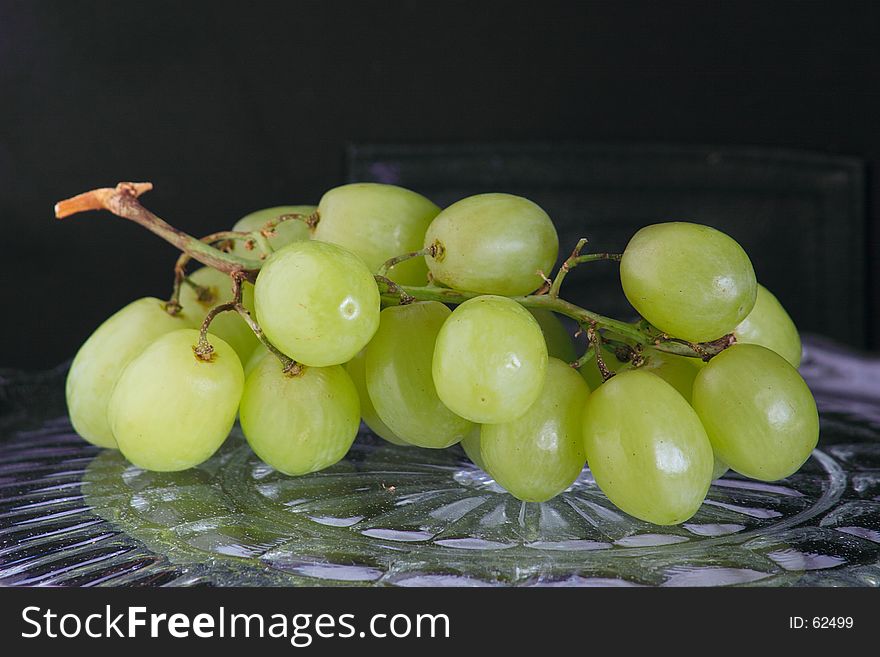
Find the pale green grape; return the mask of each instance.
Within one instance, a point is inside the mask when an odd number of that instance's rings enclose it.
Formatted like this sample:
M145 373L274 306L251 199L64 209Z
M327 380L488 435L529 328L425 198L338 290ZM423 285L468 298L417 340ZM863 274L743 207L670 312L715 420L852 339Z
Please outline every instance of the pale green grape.
M259 230L268 222L274 220L283 215L294 214L311 215L317 210L317 206L307 205L292 205L266 208L251 213L238 220L233 227L233 231L248 232ZM306 222L296 219L292 219L280 223L275 226L273 235L267 239L272 249L277 250L292 242L310 239L311 232ZM234 240L232 253L237 256L257 260L261 259L262 252L257 244L253 250L247 250L244 240Z
M549 356L562 360L568 363L575 361L577 357L572 339L566 328L554 312L543 309L529 309L530 313L534 316L542 331L547 345Z
M793 474L807 459L817 443L819 432L817 408L811 392L797 371L782 356L762 346L750 344L735 344L714 357L703 369L694 382L693 405L706 429L715 451L732 469L748 477L765 481L778 480Z
M404 445L409 444L400 438L380 419L370 398L366 382L365 350L362 350L344 366L359 394L361 417L371 431L385 440L396 445Z
M628 300L643 317L660 330L678 338L698 342L716 339L732 331L751 311L755 303L757 285L752 264L742 247L726 234L707 226L683 222L671 222L644 227L635 234L624 251L620 265L621 284Z
M469 300L457 307L445 322L437 337L432 366L433 379L439 399L454 413L478 424L507 422L523 415L537 398L542 388L547 364L547 349L541 329L532 315L516 302L501 296L481 296Z
M678 524L693 516L703 502L711 482L714 459L712 447L696 413L673 387L654 374L639 369L619 373L590 394L582 422L586 457L597 484L616 506L639 519L662 525Z
M480 438L481 455L486 469L498 483L518 499L531 502L542 502L550 499L563 491L573 483L583 469L585 462L582 433L582 419L585 405L590 392L584 380L566 363L555 358L549 358L544 385L538 398L523 416L511 422L483 425Z
M714 458L714 462L713 466L712 479L713 481L720 478L729 471L729 466L715 454Z
M240 419L243 432L255 454L278 471L291 475L299 475L323 469L337 462L344 457L357 435L360 422L360 408L357 390L351 379L341 366L308 367L298 376L290 376L284 373L276 358L263 358L247 379L240 409Z
M151 297L136 300L118 311L97 328L78 351L72 363L66 379L66 400L71 423L78 434L90 442L101 447L116 448L117 444L108 421L107 409L111 394L119 376L128 363L156 338L165 333L195 325L191 314L185 310L174 317L165 311L165 302Z
M551 220L544 210L528 199L508 194L488 193L465 198L444 209L431 223L425 236L424 247L437 246L440 251L433 257L427 255L426 260L434 279L452 288L482 293L512 296L528 294L543 285L539 270L549 275L555 264L558 252L558 236Z
M747 317L737 326L733 332L738 342L756 344L769 348L783 357L795 368L799 366L802 354L801 340L796 327L788 314L775 296L759 283L755 305Z
M444 405L436 391L432 376L432 360L437 336L451 312L445 305L434 300L386 308L381 312L379 329L365 350L365 378L370 397L378 415L396 436L413 445L429 448L445 448L460 441L472 428L471 422L457 415Z
M209 298L200 297L196 290L186 282L181 285L180 302L185 311L200 322L213 307L233 301L230 275L209 267L203 267L192 272L188 277L192 282L208 291ZM209 330L234 348L242 363L246 363L259 342L252 330L236 311L226 311L215 316L211 323ZM242 305L253 313L254 304L254 289L252 284L246 281L242 285Z
M482 425L474 424L472 430L464 437L460 443L467 457L477 466L482 470L487 471L486 467L481 454L481 429Z
M652 349L645 349L643 353L646 362L641 369L651 372L663 379L674 388L690 403L692 398L692 392L694 380L704 365L703 361L698 358L692 358Z
M181 329L161 336L151 343L125 367L113 391L108 408L110 424L122 454L135 465L152 471L179 471L198 465L212 456L225 440L231 430L242 394L244 379L242 367L236 352L221 339L209 334L208 339L214 349L210 362L196 357L193 349L199 338L199 331L192 329Z
M342 246L361 257L372 272L376 272L383 263L394 257L422 249L426 229L441 209L428 199L412 191L392 185L373 183L355 183L334 188L323 195L318 206L319 220L314 232L314 239L335 243ZM427 267L422 256L397 264L388 274L391 279L403 285L425 285L427 281Z
M271 352L262 344L258 344L244 365L244 373L246 379L261 360Z
M301 364L313 366L326 366L344 363L356 355L371 339L379 324L380 296L374 277L359 257L336 245L313 240L292 243L272 254L265 262L255 283L255 303L258 322L268 339L281 351Z

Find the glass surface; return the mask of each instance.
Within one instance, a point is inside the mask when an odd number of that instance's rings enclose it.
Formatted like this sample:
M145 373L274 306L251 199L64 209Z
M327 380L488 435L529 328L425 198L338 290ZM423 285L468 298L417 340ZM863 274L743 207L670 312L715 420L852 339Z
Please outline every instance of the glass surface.
M126 463L117 452L90 447L73 432L63 412L64 368L34 376L0 371L0 585L434 585L479 586L535 585L592 586L819 585L879 586L880 577L880 364L816 339L807 341L807 355L802 370L818 398L823 426L819 447L799 473L770 485L730 474L713 484L706 502L696 516L679 527L658 527L634 519L614 508L596 487L588 470L562 495L542 505L514 500L466 459L460 449L429 450L395 447L364 432L344 461L323 472L301 477L283 476L255 459L236 428L220 453L197 469L175 474L148 473Z

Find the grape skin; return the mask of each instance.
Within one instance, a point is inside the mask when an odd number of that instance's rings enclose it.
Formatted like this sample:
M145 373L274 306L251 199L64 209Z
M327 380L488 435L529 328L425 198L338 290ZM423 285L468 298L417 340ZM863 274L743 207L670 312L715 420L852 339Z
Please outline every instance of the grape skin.
M539 397L522 417L507 423L483 425L480 438L480 451L485 468L499 484L518 499L530 502L543 502L566 490L577 478L585 464L582 434L582 420L583 410L590 392L584 380L566 362L550 357L543 387Z
M262 344L258 344L244 365L244 372L246 379L261 360L271 352Z
M165 303L153 297L145 297L131 303L118 311L100 325L79 349L72 363L66 379L66 397L68 412L75 431L86 440L100 447L113 448L118 447L107 416L109 401L114 387L125 366L142 351L148 344L161 335L182 328L189 328L195 325L192 315L186 312L170 315L165 309Z
M504 297L487 295L470 299L457 307L443 325L436 340L432 366L432 376L439 398L453 413L479 424L507 422L523 415L540 394L547 365L547 347L539 326L533 316L516 302Z
M108 408L108 417L115 437L124 456L135 465L153 471L177 471L196 466L211 457L225 440L233 425L244 385L242 366L234 350L222 340L209 334L208 339L215 350L210 361L200 360L192 350L199 338L199 331L192 329L181 329L162 335L150 344L125 367L113 391Z
M432 362L436 337L451 312L443 303L429 301L389 307L381 312L379 329L365 350L365 378L369 395L379 417L394 434L410 444L427 448L444 448L459 442L472 428L471 422L455 414L445 406L437 394L432 377Z
M484 471L488 472L484 461L481 454L481 433L482 425L474 424L472 430L464 437L460 443L467 457L478 467Z
M710 341L721 337L733 330L749 313L755 304L757 285L752 264L742 247L727 235L710 227L686 222L669 222L645 227L639 230L628 243L620 263L620 278L624 293L637 312L657 328L673 336L695 342Z
M465 198L444 209L431 223L425 236L424 247L439 245L441 251L434 256L427 256L426 260L434 280L456 289L480 293L511 296L524 295L540 287L544 283L537 271L551 272L558 254L558 236L550 218L539 206L527 199L509 194L489 193Z
M380 298L378 288L372 274L357 256L334 244L312 240L293 243L272 254L263 265L255 283L255 304L258 323L270 341L284 353L301 364L320 367L345 363L353 357L369 342L379 325Z
M794 322L777 299L769 290L758 284L756 302L751 312L733 331L738 343L756 344L769 348L783 357L796 369L800 364L802 355L801 340Z
M321 470L337 462L345 456L357 435L360 422L360 403L354 383L341 366L307 367L299 375L291 376L284 373L276 358L263 358L246 380L240 408L240 419L243 432L252 449L259 458L280 472L290 475L300 475Z
M660 525L679 524L694 515L704 500L711 482L714 460L713 451L706 433L695 412L675 389L656 375L645 371L633 370L617 374L589 395L583 419L583 432L586 457L597 484L616 506L634 517Z
M439 207L423 196L413 191L392 185L375 183L354 183L331 189L321 198L318 208L319 220L313 235L314 239L334 243L344 247L362 258L371 272L377 272L380 266L393 257L420 250L429 224L440 211ZM427 281L427 266L422 256L398 264L387 273L390 279L402 285L425 285Z
M570 363L575 361L577 357L572 339L566 328L554 312L543 309L535 309L529 308L529 312L534 316L539 325L544 336L548 351L548 355Z
M720 459L740 474L763 481L773 481L792 475L805 462L817 444L819 432L818 412L811 392L796 370L782 356L762 346L750 344L735 344L714 357L701 371L694 383L693 404Z
M392 430L379 418L368 392L366 381L365 350L362 350L344 366L359 394L361 418L372 432L390 443L401 446L409 444L394 434Z
M646 363L641 367L645 371L652 372L668 383L685 398L686 402L691 403L694 380L701 370L704 364L702 360L652 349L646 349L643 354Z
M730 470L729 466L715 454L714 461L712 476L712 480L714 481L720 478Z

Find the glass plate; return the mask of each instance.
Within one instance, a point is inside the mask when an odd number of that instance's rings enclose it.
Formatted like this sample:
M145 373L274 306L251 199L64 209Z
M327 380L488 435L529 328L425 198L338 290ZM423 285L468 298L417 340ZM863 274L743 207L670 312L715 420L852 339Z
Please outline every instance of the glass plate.
M64 414L63 384L66 367L40 375L0 372L0 585L374 585L537 586L880 585L880 379L877 362L811 338L802 370L820 401L822 430L819 447L801 470L786 480L770 484L748 480L732 473L713 483L706 502L695 517L679 527L658 527L631 518L608 503L587 470L565 493L544 504L518 502L472 465L458 448L440 451L395 447L363 431L347 458L330 469L300 478L281 475L252 456L237 427L219 453L201 467L175 474L150 473L127 464L117 452L93 448L74 434Z

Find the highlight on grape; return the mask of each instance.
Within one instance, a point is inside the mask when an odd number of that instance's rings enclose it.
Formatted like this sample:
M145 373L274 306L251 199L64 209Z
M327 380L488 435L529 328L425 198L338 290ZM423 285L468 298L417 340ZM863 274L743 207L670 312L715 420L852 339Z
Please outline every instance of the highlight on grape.
M317 204L266 208L243 217L231 228L197 239L171 226L140 204L150 183L122 183L80 194L55 205L58 219L91 210L105 210L143 226L180 249L169 299L137 298L102 323L77 352L67 377L66 396L72 426L87 442L120 452L135 466L154 471L180 471L207 461L225 441L236 419L256 456L291 477L327 468L345 457L362 423L390 444L443 450L459 443L473 463L519 500L542 503L569 488L588 464L598 487L626 514L660 525L684 523L701 507L712 481L729 470L768 482L790 476L807 460L819 437L816 403L798 371L802 345L795 325L775 296L757 282L750 258L735 240L714 228L687 222L657 223L638 230L622 253L586 253L582 238L554 274L560 243L549 215L533 201L509 194L487 193L465 198L442 210L417 192L386 184L356 183L329 190ZM574 268L597 261L619 261L621 289L640 317L634 323L607 317L564 300L561 285ZM577 324L572 337L559 317ZM187 271L193 260L203 267Z

